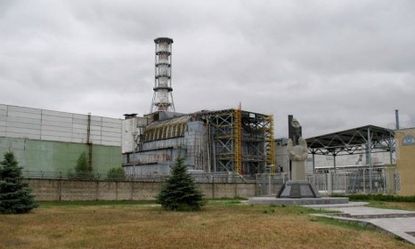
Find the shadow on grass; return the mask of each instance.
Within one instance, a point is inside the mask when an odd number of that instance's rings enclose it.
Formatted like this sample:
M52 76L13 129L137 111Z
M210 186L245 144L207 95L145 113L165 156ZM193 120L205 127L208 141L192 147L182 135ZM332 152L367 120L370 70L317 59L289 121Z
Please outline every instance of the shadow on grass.
M73 207L84 206L114 206L137 205L156 205L158 204L156 200L99 200L87 201L68 201L38 201L39 205L43 208L54 207L61 207L63 206L68 207L75 206ZM236 198L232 199L226 198L221 198L219 199L207 199L208 205L218 205L222 206L237 205L242 204L243 198Z
M40 207L44 208L53 207L60 207L65 206L69 207L72 206L76 207L81 206L112 206L121 205L119 206L128 205L142 205L157 204L155 200L123 200L113 201L100 200L96 201L40 201L38 202L40 206Z

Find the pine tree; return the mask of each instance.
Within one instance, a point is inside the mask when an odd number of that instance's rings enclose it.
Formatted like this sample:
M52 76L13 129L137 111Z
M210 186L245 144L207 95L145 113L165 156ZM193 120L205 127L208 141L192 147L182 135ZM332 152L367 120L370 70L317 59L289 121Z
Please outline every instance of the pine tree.
M26 213L38 206L34 199L30 189L27 184L22 182L23 179L21 169L18 164L12 152L7 152L4 156L4 160L0 164L0 213L5 213L9 214L14 213Z
M186 172L186 167L182 158L177 159L175 166L172 169L172 175L170 176L162 187L161 191L158 196L158 201L164 209L178 211L193 211L200 210L205 203L204 202L202 193L197 189L195 184L191 176Z

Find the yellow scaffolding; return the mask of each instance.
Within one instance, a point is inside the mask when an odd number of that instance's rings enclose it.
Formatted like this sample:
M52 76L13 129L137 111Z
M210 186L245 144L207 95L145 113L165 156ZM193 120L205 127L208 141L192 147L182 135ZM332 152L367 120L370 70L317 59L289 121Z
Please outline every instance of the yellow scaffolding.
M235 108L234 117L234 123L233 121L234 128L233 126L234 134L234 170L238 173L242 175L243 174L242 167L242 120L241 109L240 108L236 109Z
M271 172L273 175L276 171L276 156L275 149L274 132L274 128L273 115L268 115L267 118L268 126L266 126L265 131L265 139L266 147L265 145L266 153L266 160L267 166L271 168Z

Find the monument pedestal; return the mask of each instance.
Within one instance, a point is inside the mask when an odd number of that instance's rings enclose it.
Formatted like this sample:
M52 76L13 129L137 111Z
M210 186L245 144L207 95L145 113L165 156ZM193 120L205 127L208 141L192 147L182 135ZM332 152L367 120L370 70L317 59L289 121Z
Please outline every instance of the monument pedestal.
M301 180L292 180L285 183L280 190L277 196L277 198L318 198L320 197L318 191L316 191L314 187L307 181Z

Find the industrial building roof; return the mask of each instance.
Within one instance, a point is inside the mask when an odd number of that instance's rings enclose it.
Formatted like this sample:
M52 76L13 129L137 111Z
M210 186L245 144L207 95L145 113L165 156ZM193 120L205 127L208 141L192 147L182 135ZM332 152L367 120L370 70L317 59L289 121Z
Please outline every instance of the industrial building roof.
M190 119L191 117L188 115L184 115L182 116L176 117L164 120L159 121L155 121L150 124L146 127L146 129L150 129L162 127L167 125L171 125L178 124L187 123Z
M309 138L306 139L308 147L311 153L325 155L354 154L359 151L363 150L365 146L371 146L371 149L383 149L388 151L394 148L394 131L392 130L372 125L364 126L342 131L331 133Z

